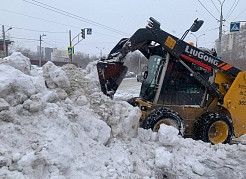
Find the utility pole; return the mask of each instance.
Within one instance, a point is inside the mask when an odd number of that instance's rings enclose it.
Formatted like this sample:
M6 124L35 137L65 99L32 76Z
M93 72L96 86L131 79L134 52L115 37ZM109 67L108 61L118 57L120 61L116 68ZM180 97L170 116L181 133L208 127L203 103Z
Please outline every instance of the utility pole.
M225 1L225 0L221 3L221 1L219 0L221 6L220 13L220 18L219 22L220 22L219 32L219 36L218 49L217 48L218 55L221 55L222 49L222 42L221 44L222 36L222 28L224 19L223 18L223 14L222 9L223 11L223 5Z
M2 29L3 39L3 45L4 53L4 57L8 56L7 55L6 41L5 35L7 31L12 29L12 27L11 27L7 30L5 32L4 27L4 25L2 25Z
M102 50L105 48L103 47L104 48L95 47L100 50L100 60L102 57Z
M5 58L7 54L6 53L6 47L5 38L5 34L4 25L2 25L3 41L3 46L4 52L4 56Z
M69 37L70 47L72 47L72 39L71 30L69 30ZM70 62L72 62L72 53L70 53L69 56Z
M47 35L44 34L42 35L40 35L40 56L39 63L39 67L41 67L41 66L42 62L41 64L42 58L42 49L41 45L42 37Z

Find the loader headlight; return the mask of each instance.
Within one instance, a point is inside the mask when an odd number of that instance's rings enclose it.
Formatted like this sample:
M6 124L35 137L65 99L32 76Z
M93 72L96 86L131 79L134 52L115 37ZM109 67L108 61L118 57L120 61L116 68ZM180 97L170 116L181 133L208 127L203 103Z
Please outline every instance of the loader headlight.
M146 111L150 108L147 106L142 106L140 107L141 111Z

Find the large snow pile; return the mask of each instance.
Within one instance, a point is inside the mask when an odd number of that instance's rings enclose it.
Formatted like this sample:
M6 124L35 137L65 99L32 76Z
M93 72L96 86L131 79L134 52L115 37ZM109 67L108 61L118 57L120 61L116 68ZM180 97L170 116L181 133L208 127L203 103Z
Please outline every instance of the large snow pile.
M92 63L88 68L90 75L69 64L61 68L56 66L51 62L47 62L42 69L42 73L30 72L30 61L19 53L15 53L9 57L0 60L0 178L73 178L140 178L228 178L246 178L245 164L246 148L243 144L233 145L213 145L190 139L184 139L179 136L177 130L171 127L162 125L158 133L138 128L138 120L141 114L139 109L131 106L124 101L111 100L100 92L96 71Z

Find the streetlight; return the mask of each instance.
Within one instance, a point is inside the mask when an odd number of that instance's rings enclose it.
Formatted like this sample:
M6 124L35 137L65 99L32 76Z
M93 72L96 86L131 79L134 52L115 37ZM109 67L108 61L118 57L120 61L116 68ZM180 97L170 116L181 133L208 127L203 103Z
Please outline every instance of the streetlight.
M220 21L219 32L219 46L217 52L218 50L218 55L221 55L222 49L221 41L222 39L222 31L223 21L225 21L223 18L223 12L222 14L223 7L225 0L222 1L224 2L222 2L219 0L218 0L220 4L221 8L220 6L220 18L219 23Z
M42 51L41 45L42 37L47 36L44 34L42 35L40 35L40 54L39 65L41 68L42 55L41 49Z
M102 50L105 48L103 47L104 48L95 47L100 50L100 58L102 58Z
M198 45L198 39L202 36L206 34L202 34L198 36L194 35L196 34L190 33L191 34L196 38L196 48Z
M8 28L5 32L4 27L4 25L2 25L3 41L4 55L5 58L7 56L7 52L5 38L5 33L10 30L12 29L12 27Z

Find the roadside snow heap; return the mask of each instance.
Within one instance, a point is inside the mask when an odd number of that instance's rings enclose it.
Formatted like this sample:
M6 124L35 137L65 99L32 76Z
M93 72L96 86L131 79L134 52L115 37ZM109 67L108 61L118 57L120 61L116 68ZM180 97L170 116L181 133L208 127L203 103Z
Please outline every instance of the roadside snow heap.
M245 168L246 160L246 148L243 144L233 145L213 145L190 139L184 139L179 136L177 130L169 126L162 125L158 133L138 128L138 120L141 114L140 110L131 106L125 101L111 100L100 91L95 64L91 63L88 67L89 74L70 64L60 67L55 66L52 62L47 62L40 72L35 69L30 70L30 61L20 53L15 52L10 56L0 60L0 178L16 179L29 178L33 179L40 178L72 179L119 178L132 178L136 179L163 178L246 178Z

